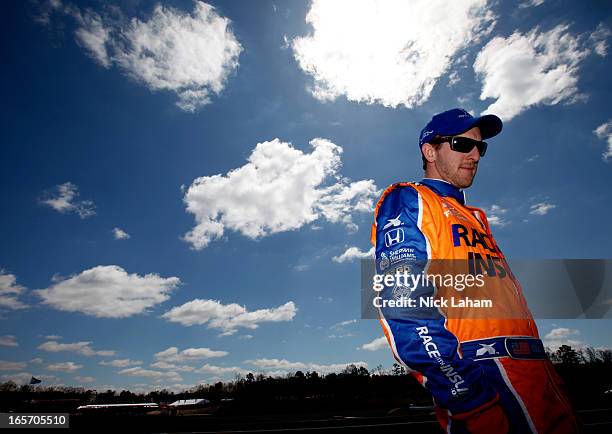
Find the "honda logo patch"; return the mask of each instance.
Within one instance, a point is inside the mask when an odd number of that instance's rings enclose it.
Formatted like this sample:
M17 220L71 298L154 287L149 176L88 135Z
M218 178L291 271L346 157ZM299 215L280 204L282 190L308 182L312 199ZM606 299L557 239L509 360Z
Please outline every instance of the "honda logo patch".
M398 244L404 241L404 233L403 228L396 228L398 229L393 229L388 231L385 235L385 245L386 247L390 247L396 244Z

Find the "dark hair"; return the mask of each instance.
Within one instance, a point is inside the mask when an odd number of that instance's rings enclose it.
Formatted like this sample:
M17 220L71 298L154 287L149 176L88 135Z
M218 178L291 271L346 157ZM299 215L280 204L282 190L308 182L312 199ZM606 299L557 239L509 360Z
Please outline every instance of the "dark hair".
M421 149L421 153L423 166L423 170L426 170L427 165L427 161ZM430 143L430 145L431 145L437 150L441 147L442 143L438 143Z

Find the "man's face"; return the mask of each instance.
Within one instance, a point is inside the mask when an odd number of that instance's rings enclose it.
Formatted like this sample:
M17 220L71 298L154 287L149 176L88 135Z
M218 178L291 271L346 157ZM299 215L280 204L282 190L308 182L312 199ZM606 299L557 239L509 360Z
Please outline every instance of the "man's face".
M440 177L458 188L465 188L470 187L476 174L480 156L477 148L475 147L468 153L462 153L451 150L449 142L444 142L436 151L436 156L434 164ZM481 141L481 133L477 126L457 136L467 137Z

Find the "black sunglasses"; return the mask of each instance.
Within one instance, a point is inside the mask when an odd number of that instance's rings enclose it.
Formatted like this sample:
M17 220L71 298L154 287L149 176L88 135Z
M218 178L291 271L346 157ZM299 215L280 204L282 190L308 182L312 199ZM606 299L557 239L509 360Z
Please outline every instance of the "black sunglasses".
M468 137L458 136L440 136L429 142L433 144L438 144L446 142L449 142L450 148L454 151L464 153L469 153L476 146L478 150L480 157L482 157L485 155L487 148L487 143L483 141L479 141Z

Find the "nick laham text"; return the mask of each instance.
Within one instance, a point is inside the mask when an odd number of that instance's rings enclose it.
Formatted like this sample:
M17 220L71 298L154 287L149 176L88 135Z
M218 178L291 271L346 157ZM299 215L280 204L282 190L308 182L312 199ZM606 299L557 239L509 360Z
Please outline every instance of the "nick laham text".
M450 308L493 308L493 301L490 299L476 299L468 297L452 297L448 298L420 297L413 298L403 297L396 299L384 299L381 297L374 297L373 302L374 306L378 308Z

